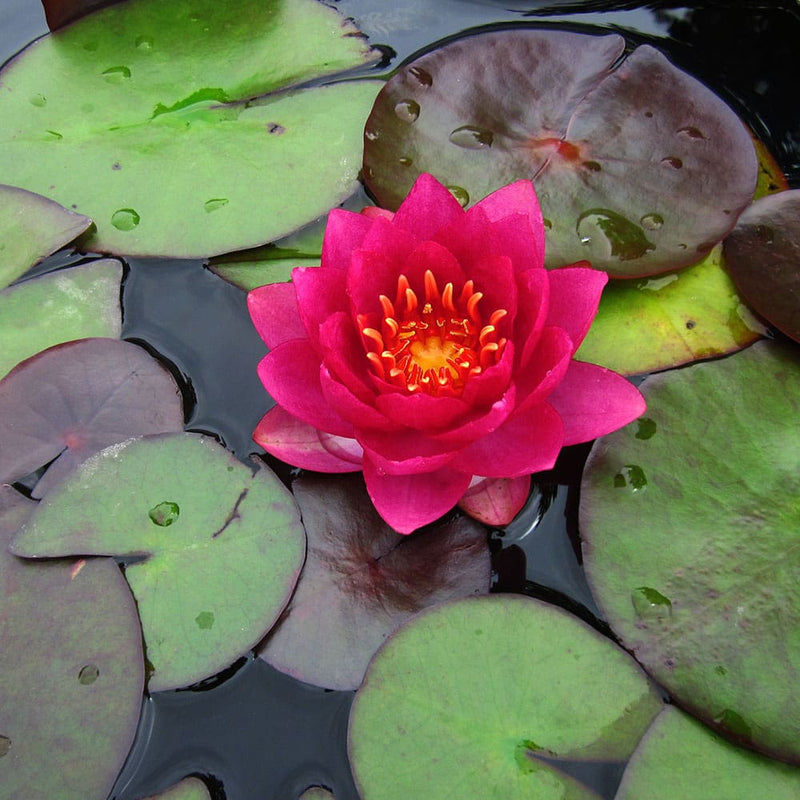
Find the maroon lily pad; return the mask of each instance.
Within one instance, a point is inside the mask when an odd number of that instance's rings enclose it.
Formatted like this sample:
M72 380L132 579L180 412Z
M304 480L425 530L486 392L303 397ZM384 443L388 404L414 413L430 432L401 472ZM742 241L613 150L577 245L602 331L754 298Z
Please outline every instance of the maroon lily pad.
M753 309L784 333L800 342L800 189L778 193L759 199L744 211L733 231L724 242L724 252L729 271L738 290Z
M109 445L139 435L183 430L182 396L170 373L144 350L133 344L113 339L95 338L70 342L52 347L20 363L0 383L0 481L12 482L55 460L35 488L35 496L41 497L79 463Z
M485 529L470 519L460 518L409 536L397 534L379 517L367 494L360 474L340 476L303 476L293 486L307 535L307 558L294 595L282 619L263 644L258 654L273 666L306 682L334 689L354 689L359 685L371 657L389 634L420 609L443 601L489 592L490 562Z
M547 266L558 266L586 259L617 278L656 274L694 263L731 230L739 213L751 201L759 167L747 128L721 99L650 46L639 46L617 67L625 42L619 35L597 36L550 30L514 30L472 35L427 53L400 70L380 92L365 130L364 174L370 191L388 208L396 209L420 172L430 172L448 186L463 205L472 204L499 187L519 178L532 178L547 222Z
M35 563L12 556L6 546L36 505L8 486L0 487L0 673L0 785L3 798L107 797L132 743L140 712L144 675L141 632L133 599L118 566L111 559L63 560Z

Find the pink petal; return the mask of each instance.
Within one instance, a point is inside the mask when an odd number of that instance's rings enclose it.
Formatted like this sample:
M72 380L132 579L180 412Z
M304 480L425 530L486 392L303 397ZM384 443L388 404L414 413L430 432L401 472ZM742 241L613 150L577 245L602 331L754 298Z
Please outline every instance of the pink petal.
M430 174L423 173L417 179L409 193L396 212L393 223L399 227L411 232L420 240L431 239L437 231L464 214L462 207L449 191Z
M548 403L542 403L530 409L516 413L492 433L460 451L452 464L459 469L488 477L516 477L548 469L553 466L563 443L563 426L559 415Z
M468 488L472 476L446 468L418 475L382 475L369 458L364 456L364 476L368 492L378 513L394 529L400 533L406 534L434 521L451 509Z
M284 343L268 353L258 365L258 374L268 392L286 411L312 426L336 435L352 437L353 428L332 410L323 395L320 383L320 359L307 340L293 340Z
M319 346L320 326L334 313L348 309L349 305L346 293L346 278L342 270L310 267L293 269L292 278L295 287L300 316L308 337L315 347Z
M546 324L561 327L567 332L572 340L575 351L583 340L597 312L602 291L608 280L607 273L598 270L576 267L567 267L549 271L550 290L549 297L549 310Z
M375 206L365 206L360 213L364 216L372 220L380 218L386 219L391 221L396 213L386 209Z
M473 407L485 407L494 402L506 392L510 385L514 361L515 351L513 341L508 341L505 349L498 362L481 373L470 377L466 383L462 395L462 399Z
M381 430L397 430L399 426L374 407L360 399L346 386L333 377L324 365L320 373L320 378L323 395L334 411L344 420L360 428L375 428Z
M530 474L514 478L486 478L474 479L471 486L458 502L458 506L469 515L487 525L502 527L510 523L526 503L530 490L531 480Z
M540 270L529 270L517 277L518 293L518 309L514 329L514 337L517 362L521 364L528 363L536 347L547 317L549 306L550 286L549 271L542 269Z
M376 396L375 405L387 418L401 420L403 424L411 428L426 431L440 430L455 423L460 420L469 416L471 407L458 397L435 397L421 393L410 395L400 392L390 392Z
M393 475L412 474L433 471L451 462L455 455L453 447L438 441L418 431L407 429L397 432L362 428L356 427L355 436L375 465L385 473Z
M375 390L372 378L372 370L366 357L366 351L360 335L348 313L338 312L329 317L320 328L322 359L332 379L344 385L355 396L368 405L374 405Z
M432 438L454 448L461 448L489 434L495 430L512 414L516 406L516 389L512 384L505 393L486 411L481 411L473 414L459 426L438 434L432 434Z
M336 208L330 211L326 225L322 249L322 265L327 268L347 269L349 265L352 251L360 247L363 239L374 222L364 215Z
M306 333L300 318L295 289L292 283L278 283L260 287L249 292L247 296L247 306L255 328L270 349L286 341L297 338L306 338Z
M536 348L527 363L523 363L514 376L517 389L517 406L523 408L538 404L546 399L549 395L561 382L570 366L574 348L568 335L563 329L555 327L547 327L543 329Z
M323 433L294 417L279 406L274 406L262 419L253 433L253 440L271 454L291 465L315 471L333 473L358 471L361 467L361 449L354 440L331 436Z
M384 293L393 303L397 290L398 277L402 273L405 257L398 259L390 253L369 250L359 250L353 254L352 264L347 274L347 289L350 313L355 317L360 314L371 314L375 315L374 324L379 325L382 312L379 296Z
M558 412L564 422L564 444L569 445L589 441L618 429L639 417L646 409L645 401L636 387L623 377L612 371L599 366L573 360L561 383L549 396L548 400Z

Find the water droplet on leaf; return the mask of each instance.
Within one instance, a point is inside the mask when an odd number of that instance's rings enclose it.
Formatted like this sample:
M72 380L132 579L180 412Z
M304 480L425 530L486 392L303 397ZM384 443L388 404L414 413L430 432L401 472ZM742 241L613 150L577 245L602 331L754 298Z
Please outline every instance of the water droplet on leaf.
M449 141L453 144L466 149L483 149L491 146L493 141L493 132L476 126L464 125L452 131L449 136Z
M621 261L634 260L655 249L655 245L647 239L642 228L616 212L607 209L597 208L588 210L581 215L576 226L576 231L583 245L593 245L597 256L605 257L614 256Z
M543 226L545 230L552 230L553 224L551 220L546 218L543 218Z
M167 501L163 501L149 510L148 515L153 523L161 527L166 527L171 525L179 517L180 511L178 504Z
M397 103L394 110L398 118L405 122L412 123L418 119L420 112L420 106L416 101L407 99Z
M670 599L652 587L641 586L633 590L631 594L631 600L635 612L640 618L653 619L664 617L671 616L672 612L672 603Z
M204 204L204 209L206 213L210 213L223 207L227 205L229 201L227 198L213 198L208 200Z
M638 425L636 435L635 433L635 438L642 440L650 439L657 432L657 423L651 418L642 417L637 420Z
M602 168L599 162L591 160L583 161L583 167L591 171L596 172L601 172Z
M409 75L413 77L418 84L424 88L428 88L432 85L433 81L431 74L423 68L416 66L412 66L409 70Z
M147 36L142 35L138 37L135 41L135 45L137 49L144 51L148 51L152 49L153 45L153 39Z
M63 135L56 131L47 129L45 137L45 141L59 141L63 139Z
M661 159L661 163L665 165L675 169L679 169L683 167L683 162L680 158L673 156L668 156Z
M774 231L771 227L761 224L755 227L755 235L757 239L765 244L770 245L774 243Z
M107 82L112 83L120 83L131 77L131 70L126 66L115 66L107 69L102 72L102 75Z
M379 133L375 131L371 130L365 130L365 137L370 141L376 141L379 137Z
M0 757L4 756L10 751L12 742L10 738L0 734Z
M703 140L707 138L699 129L693 126L686 126L678 129L677 133L682 135L690 139L697 140Z
M29 101L31 104L37 107L44 107L47 101L45 96L39 93L36 93L30 96Z
M647 478L642 468L637 465L625 465L614 477L614 488L630 488L634 493L644 489L647 484Z
M93 664L89 664L84 666L79 670L78 677L79 682L83 685L90 685L94 683L99 676L99 668Z
M121 231L129 231L134 229L140 223L140 216L134 209L128 208L124 208L115 211L111 218L111 222L114 227Z
M195 621L199 629L204 630L208 630L213 627L215 620L215 616L213 612L207 611L202 611L195 617Z
M448 185L446 187L457 201L459 202L462 207L466 207L470 200L469 193L462 187L455 185Z
M398 162L403 166L407 167L412 165L413 164L413 160L409 157L403 156L398 159Z
M643 227L648 230L657 230L662 227L664 220L662 216L656 213L652 213L643 216L640 221Z

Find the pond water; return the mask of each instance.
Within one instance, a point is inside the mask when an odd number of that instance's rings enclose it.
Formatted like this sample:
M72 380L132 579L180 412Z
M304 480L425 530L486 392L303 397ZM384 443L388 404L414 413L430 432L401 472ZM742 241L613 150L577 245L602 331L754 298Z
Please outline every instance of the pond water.
M632 43L648 42L663 50L674 62L709 85L733 106L770 148L793 187L800 184L800 127L793 70L800 38L800 13L796 4L699 3L690 9L671 3L555 2L471 0L401 0L387 7L381 0L341 0L332 4L351 18L387 55L377 74L387 74L415 53L471 27L500 24L564 26L579 30L600 28L620 32ZM358 800L346 757L346 728L352 693L327 691L299 683L249 656L220 676L190 690L160 693L145 700L138 734L131 756L111 796L117 800L130 800L164 789L187 774L203 775L215 797L236 800L297 798L310 784L330 787L338 800ZM124 338L139 342L170 364L188 399L188 429L211 433L242 458L259 451L249 436L269 404L254 369L264 349L246 314L244 294L220 280L197 261L167 262L130 258L123 290ZM605 631L580 567L577 522L577 486L588 445L567 449L552 472L540 477L526 508L506 530L493 532L494 590L520 592L560 604ZM47 28L34 0L2 0L0 11L0 58L8 57ZM606 798L613 798L621 772L620 765L600 765L579 775ZM81 254L60 253L37 269L42 272L82 260ZM292 472L270 461L287 481Z

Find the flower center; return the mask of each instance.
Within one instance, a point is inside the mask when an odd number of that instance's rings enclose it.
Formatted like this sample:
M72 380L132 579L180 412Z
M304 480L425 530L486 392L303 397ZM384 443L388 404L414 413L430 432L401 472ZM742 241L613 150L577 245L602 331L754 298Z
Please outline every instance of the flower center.
M435 276L427 269L424 278L424 300L422 304L404 274L399 276L394 302L384 294L379 296L382 314L360 314L357 319L367 351L366 355L376 376L411 393L425 393L435 396L459 396L470 376L477 375L496 363L502 355L507 340L499 336L498 324L507 314L506 309L497 309L491 313L485 323L479 308L483 293L475 291L473 281L467 280L457 297L452 283L448 282L440 293Z

